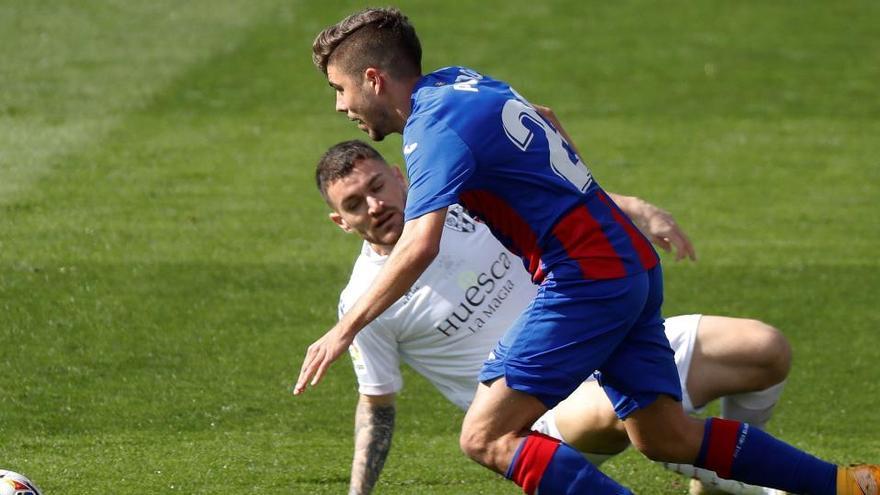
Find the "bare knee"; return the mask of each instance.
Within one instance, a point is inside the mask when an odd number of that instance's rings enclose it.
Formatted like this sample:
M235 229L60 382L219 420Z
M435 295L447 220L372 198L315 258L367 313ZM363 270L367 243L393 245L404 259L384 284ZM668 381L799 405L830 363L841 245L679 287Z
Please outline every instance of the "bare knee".
M487 457L491 440L484 433L472 428L463 428L460 434L459 442L459 446L463 453L472 459L485 464L481 460Z
M503 473L519 441L519 436L511 432L500 436L490 436L484 428L462 428L459 440L459 446L463 453L476 462Z
M500 473L505 473L516 449L534 421L546 411L544 404L534 397L507 387L502 378L489 385L480 384L474 399L464 419L459 440L460 448L467 456L483 465Z
M762 371L760 383L755 384L760 388L768 388L785 380L790 370L792 358L792 351L789 342L781 332L772 326L757 320L747 320L750 338L755 340L756 359L760 364Z

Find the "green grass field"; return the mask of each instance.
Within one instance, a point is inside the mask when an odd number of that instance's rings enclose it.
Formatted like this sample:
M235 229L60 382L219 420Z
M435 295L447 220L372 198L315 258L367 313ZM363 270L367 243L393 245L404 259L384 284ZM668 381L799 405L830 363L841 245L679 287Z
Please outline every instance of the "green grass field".
M359 245L331 224L312 182L315 160L330 144L362 134L333 110L333 93L310 63L310 42L320 29L363 5L357 2L272 0L41 1L0 0L0 456L0 467L28 474L49 494L242 493L287 494L343 493L347 490L356 390L350 364L340 360L319 387L296 399L289 394L306 347L334 323L337 297ZM642 196L672 211L691 235L701 260L678 264L666 257L666 313L699 312L757 317L780 327L794 344L795 366L771 429L788 441L835 462L880 461L880 361L878 299L880 280L880 4L871 1L607 2L400 2L423 37L426 70L459 63L513 83L529 100L554 106L605 188ZM515 494L518 488L465 459L456 446L461 413L410 372L399 406L396 441L377 491L384 494ZM642 494L686 493L685 483L630 452L608 464L607 471ZM394 135L378 146L391 160L400 161L400 137Z

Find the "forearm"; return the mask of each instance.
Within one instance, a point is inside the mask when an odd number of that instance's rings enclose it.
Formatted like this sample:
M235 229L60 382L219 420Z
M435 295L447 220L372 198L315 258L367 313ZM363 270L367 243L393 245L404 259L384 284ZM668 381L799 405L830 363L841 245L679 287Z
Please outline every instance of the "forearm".
M670 213L638 197L630 196L625 196L609 192L607 193L620 208L633 222L640 231L652 242L668 252L675 250L676 261L686 258L696 260L696 253L693 246L686 233L682 230Z
M408 291L434 258L407 246L399 243L392 252L383 268L377 276L369 290L363 294L349 312L344 316L342 321L348 326L360 329L380 315Z
M293 390L294 395L300 395L310 386L315 386L320 382L330 365L344 353L354 340L355 336L370 322L377 317L406 292L430 264L438 253L447 208L444 207L407 222L404 227L399 241L373 283L338 323L308 348L296 383Z
M355 449L352 467L349 495L360 495L369 494L375 485L386 460L390 449L396 412L394 402L379 404L375 404L365 401L363 395L358 404L355 417Z
M645 201L637 197L631 196L626 196L608 191L606 191L608 195L620 208L640 229L644 230L648 223L650 214L657 208Z
M352 338L362 328L381 314L408 291L437 255L446 209L443 208L405 224L401 237L369 289L361 296L352 308L340 321L340 328Z

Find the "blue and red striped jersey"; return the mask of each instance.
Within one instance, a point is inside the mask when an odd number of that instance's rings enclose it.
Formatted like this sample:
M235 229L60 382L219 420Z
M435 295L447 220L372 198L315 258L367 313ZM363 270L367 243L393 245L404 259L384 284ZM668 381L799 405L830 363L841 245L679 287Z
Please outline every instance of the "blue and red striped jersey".
M405 126L403 151L410 181L405 216L409 220L458 202L485 222L506 247L522 258L534 281L539 284L546 277L578 277L590 280L617 278L651 269L659 259L650 243L599 187L588 168L556 129L507 84L463 67L449 67L429 74L419 81L412 94L412 112Z

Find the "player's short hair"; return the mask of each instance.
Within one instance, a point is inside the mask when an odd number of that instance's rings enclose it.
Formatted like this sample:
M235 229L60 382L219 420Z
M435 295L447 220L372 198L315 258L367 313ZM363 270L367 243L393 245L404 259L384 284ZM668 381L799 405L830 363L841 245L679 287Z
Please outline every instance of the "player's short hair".
M358 74L370 67L380 68L396 78L421 76L421 65L422 49L414 28L405 15L398 8L369 8L351 15L336 24L326 28L317 36L313 44L313 62L326 75L328 66L331 61L347 75Z
M368 144L360 140L349 140L337 144L328 149L319 160L316 170L316 184L324 200L332 206L327 194L327 190L332 183L349 175L358 161L368 159L372 159L387 163L379 152Z

